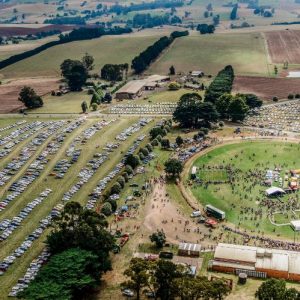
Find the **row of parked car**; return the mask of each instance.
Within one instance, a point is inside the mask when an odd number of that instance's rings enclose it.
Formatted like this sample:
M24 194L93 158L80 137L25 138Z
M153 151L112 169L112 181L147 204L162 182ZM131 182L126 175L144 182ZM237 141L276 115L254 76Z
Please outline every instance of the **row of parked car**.
M10 186L9 189L12 193L8 194L5 199L0 202L0 211L4 210L9 203L23 193L26 189L32 182L38 178L45 166L49 160L48 156L53 154L57 152L61 146L66 136L66 132L70 133L81 124L74 126L75 122L63 129L63 132L56 133L56 134L43 151L30 165L26 170L24 175ZM37 145L41 145L50 136L56 132L62 127L66 125L66 121L58 121L52 125L44 132L40 134L35 138L31 142L28 147L26 151L22 152L22 158L21 163L17 164L11 164L11 169L15 172L24 164L37 149Z
M22 256L26 251L32 247L34 241L38 239L44 231L51 223L53 218L59 216L63 208L63 204L57 204L52 210L49 215L41 220L40 219L39 225L36 229L25 238L21 245L14 250L12 254L3 259L3 260L0 264L0 275L3 275L16 260L18 258Z
M152 121L152 119L150 118L142 118L137 122L121 132L116 138L118 140L123 141L127 140L129 136L130 136L136 132L138 132L141 128L141 127L146 125Z
M19 278L18 281L16 285L12 287L11 291L8 296L11 297L16 297L18 293L24 290L29 284L37 275L39 271L43 264L45 264L50 256L50 252L46 247L39 256L31 262L29 267L27 268L26 272L23 277Z
M1 132L14 128L23 124L27 122L26 120L20 120L22 121L18 121L16 122L11 124L4 127L0 127L0 132Z
M11 219L4 219L4 220L0 222L0 241L6 240L13 232L15 230L19 227L24 220L28 217L35 207L42 203L48 196L52 191L51 189L46 189L36 198L32 201L27 204L19 213L19 214Z

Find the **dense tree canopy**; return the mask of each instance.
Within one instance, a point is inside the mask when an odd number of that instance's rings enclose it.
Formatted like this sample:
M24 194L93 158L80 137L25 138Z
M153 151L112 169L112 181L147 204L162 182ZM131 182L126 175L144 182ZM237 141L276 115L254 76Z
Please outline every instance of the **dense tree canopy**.
M72 299L76 296L77 298L96 286L99 282L100 277L98 275L101 268L96 255L89 251L78 249L80 248L73 248L52 256L47 264L41 268L36 278L31 282L26 290L18 295L23 299L38 300L42 299L47 300L63 300Z
M228 115L232 120L233 121L243 121L246 116L249 110L244 98L239 96L235 96L230 102L228 106Z
M175 178L179 176L183 169L183 167L182 162L174 158L171 158L165 162L165 171L168 176L171 177Z
M201 96L196 93L188 93L181 96L181 97L175 110L173 114L173 119L177 122L179 122L182 127L198 127L201 125L207 125L211 122L215 122L218 118L218 114L215 107L212 103L206 102L203 103Z
M76 60L66 59L61 65L61 71L62 75L67 81L69 87L71 91L79 91L83 88L82 87L86 82L88 76L88 72L84 64L80 61Z
M80 204L76 202L68 202L65 206L61 214L53 223L53 229L47 238L47 244L49 247L52 254L59 253L68 249L78 247L82 249L90 251L97 255L100 263L100 269L103 273L111 268L111 262L109 256L109 251L114 247L114 239L110 233L106 229L108 224L104 217L98 214L94 211L82 208Z
M43 106L43 102L40 96L38 96L34 90L31 87L25 86L20 91L18 100L22 102L27 108L37 108Z

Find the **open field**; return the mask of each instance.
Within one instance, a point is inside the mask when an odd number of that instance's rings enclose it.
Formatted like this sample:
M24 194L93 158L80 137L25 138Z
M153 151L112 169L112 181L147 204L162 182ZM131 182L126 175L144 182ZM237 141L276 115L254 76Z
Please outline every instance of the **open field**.
M293 238L293 231L289 226L277 227L271 224L269 220L268 215L271 211L278 210L291 217L290 210L292 210L292 206L285 211L279 207L285 203L290 203L291 199L298 201L299 193L287 195L279 199L267 200L264 192L267 187L263 185L266 171L277 167L281 169L280 176L283 177L284 172L298 167L298 162L296 158L299 152L299 145L295 144L279 142L243 142L245 143L232 144L219 147L198 158L194 163L195 166L203 168L218 169L222 166L230 168L231 177L234 183L233 185L228 183L212 184L207 184L203 185L194 183L191 190L196 198L200 201L202 205L211 204L226 212L226 217L229 222L234 224L239 227L271 235L276 235L282 238ZM268 208L268 201L272 201L274 204ZM273 185L279 185L275 181Z
M287 99L289 94L293 94L300 93L300 78L265 78L261 77L241 76L236 76L234 82L233 91L236 93L253 93L260 97L266 101L271 101L274 96L278 97L280 99Z
M17 77L58 76L60 76L60 64L66 59L80 59L87 52L95 57L95 67L94 72L98 73L103 65L107 63L130 63L134 56L138 54L163 35L166 31L158 31L154 34L148 34L146 30L145 35L141 34L132 34L121 36L106 36L96 39L85 41L78 41L56 46L46 50L34 56L19 62L0 70L0 74L4 75L6 78Z
M263 33L265 34L269 52L271 59L273 63L282 63L286 61L290 64L300 64L300 30L287 30L283 31L275 31Z
M220 34L208 35L204 35L200 36L200 34L190 36L177 39L165 53L150 67L149 72L161 74L166 74L170 66L174 65L176 72L188 72L192 70L201 70L206 74L211 74L215 75L219 70L230 64L234 67L235 73L239 75L264 76L269 76L267 57L263 37L258 33L248 33L246 34L228 34L224 35Z
M30 86L35 89L38 95L44 95L58 88L59 82L56 78L30 78L26 79L13 80L5 84L0 85L0 101L1 105L0 108L0 113L4 113L18 110L18 109L23 107L22 103L18 100L18 96L21 89L25 86Z

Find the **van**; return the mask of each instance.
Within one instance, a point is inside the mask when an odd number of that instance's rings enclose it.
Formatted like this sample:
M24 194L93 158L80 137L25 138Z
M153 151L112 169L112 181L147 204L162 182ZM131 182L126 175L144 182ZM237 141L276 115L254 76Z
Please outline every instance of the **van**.
M202 216L201 215L201 214L200 210L195 210L197 211L193 211L190 216L193 218L198 217Z

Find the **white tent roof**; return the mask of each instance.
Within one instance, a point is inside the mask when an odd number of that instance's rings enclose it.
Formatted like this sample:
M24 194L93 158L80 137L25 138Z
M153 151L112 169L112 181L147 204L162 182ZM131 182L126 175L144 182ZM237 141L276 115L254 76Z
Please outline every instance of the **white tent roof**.
M286 192L282 189L278 187L271 187L267 189L266 192L267 195L272 195L278 193L284 193Z

